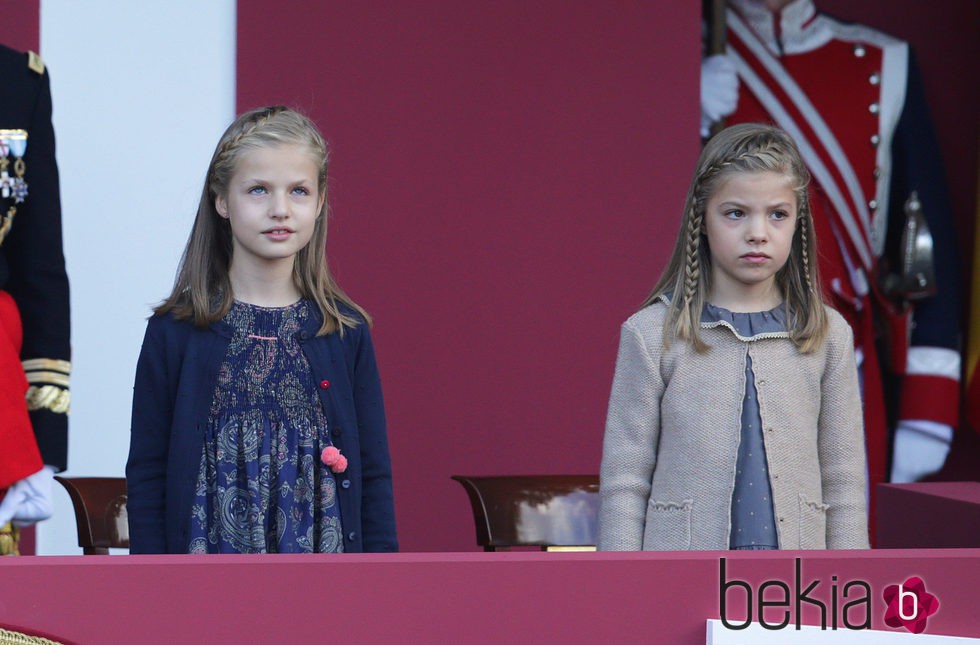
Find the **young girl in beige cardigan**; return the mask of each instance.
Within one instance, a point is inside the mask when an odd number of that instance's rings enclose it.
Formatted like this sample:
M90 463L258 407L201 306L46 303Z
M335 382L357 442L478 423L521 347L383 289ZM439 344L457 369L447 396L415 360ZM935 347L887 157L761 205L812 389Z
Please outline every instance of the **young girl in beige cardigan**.
M859 389L851 331L841 316L822 302L807 189L808 172L792 139L774 127L745 123L727 129L709 141L701 154L686 202L680 233L667 269L640 310L624 323L609 407L601 467L599 531L599 550L768 549L867 548L866 465Z

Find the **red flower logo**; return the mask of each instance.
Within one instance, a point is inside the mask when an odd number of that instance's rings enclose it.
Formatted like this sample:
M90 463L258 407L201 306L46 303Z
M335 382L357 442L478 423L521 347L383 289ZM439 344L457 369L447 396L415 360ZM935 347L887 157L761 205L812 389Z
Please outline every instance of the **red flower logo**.
M904 627L912 633L921 633L925 630L927 618L937 612L939 607L939 599L926 591L924 583L919 577L913 576L900 585L894 584L885 588L883 594L887 607L884 619L886 625L893 628Z

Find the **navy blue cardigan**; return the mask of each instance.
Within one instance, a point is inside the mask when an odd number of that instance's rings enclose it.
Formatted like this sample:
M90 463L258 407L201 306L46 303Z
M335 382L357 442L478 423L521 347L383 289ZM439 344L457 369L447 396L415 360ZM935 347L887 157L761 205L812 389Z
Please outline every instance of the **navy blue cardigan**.
M130 450L126 467L131 553L187 553L189 522L203 447L203 439L218 373L231 339L231 328L221 321L201 330L168 314L152 316L148 323L135 377ZM390 463L382 391L370 334L366 323L340 333L315 336L321 320L316 314L296 336L310 366L331 431L333 442L348 459L348 469L337 478L345 552L397 552Z

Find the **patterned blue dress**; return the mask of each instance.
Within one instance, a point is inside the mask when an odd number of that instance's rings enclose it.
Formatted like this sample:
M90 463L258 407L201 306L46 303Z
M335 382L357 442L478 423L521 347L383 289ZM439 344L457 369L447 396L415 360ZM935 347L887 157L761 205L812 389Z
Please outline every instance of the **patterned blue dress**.
M741 419L740 438L736 464L735 481L731 504L730 550L778 550L778 541L759 406L750 356L746 347L745 382ZM739 313L706 303L702 313L702 324L716 325L720 324L730 328L738 337L748 342L759 341L770 336L783 337L787 335L785 307L781 305L766 312Z
M220 368L207 426L191 519L190 553L267 553L342 552L343 546L336 478L321 461L320 453L330 442L327 424L308 362L296 339L296 333L311 314L312 302L302 300L283 308L268 308L236 302L224 319L234 331L226 356Z

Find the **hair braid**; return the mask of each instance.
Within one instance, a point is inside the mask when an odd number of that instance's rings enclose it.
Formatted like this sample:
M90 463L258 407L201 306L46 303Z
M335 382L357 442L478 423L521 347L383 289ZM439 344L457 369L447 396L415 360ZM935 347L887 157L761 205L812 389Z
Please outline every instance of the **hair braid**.
M696 208L692 207L689 219L687 234L686 260L683 302L685 307L695 299L700 281L700 254L701 224L703 218Z
M288 109L283 106L270 106L256 113L254 119L244 124L240 132L224 141L216 152L211 165L212 169L226 165L229 157L233 156L243 143L256 133L263 131L272 118ZM216 192L213 186L209 186L213 193Z
M811 275L808 247L807 229L808 227L808 217L802 216L799 221L800 231L800 254L802 258L803 270L803 275L805 282L805 288L808 293L812 293L814 287Z

